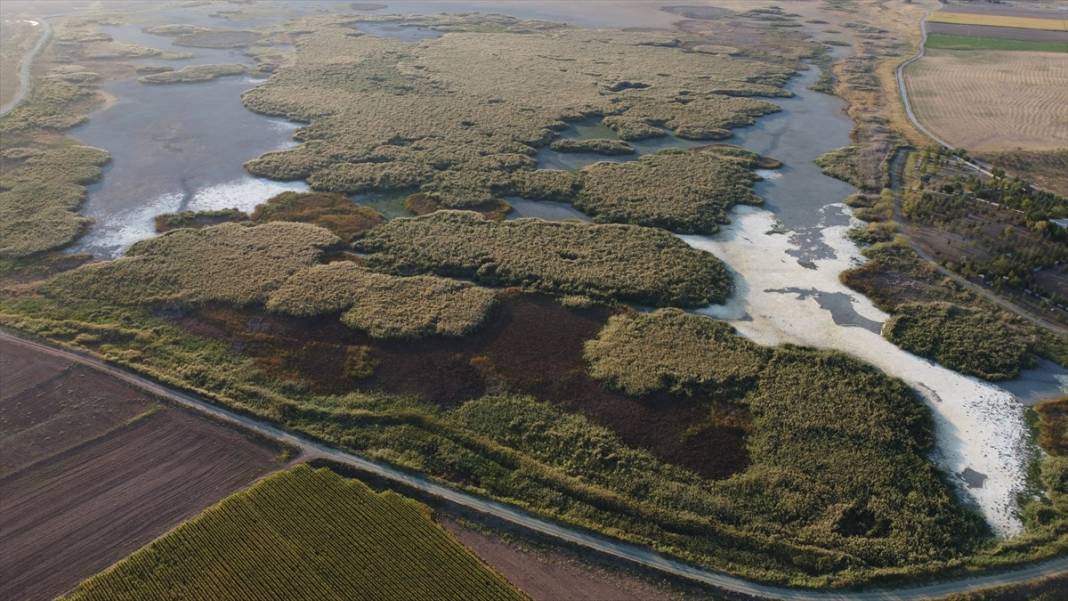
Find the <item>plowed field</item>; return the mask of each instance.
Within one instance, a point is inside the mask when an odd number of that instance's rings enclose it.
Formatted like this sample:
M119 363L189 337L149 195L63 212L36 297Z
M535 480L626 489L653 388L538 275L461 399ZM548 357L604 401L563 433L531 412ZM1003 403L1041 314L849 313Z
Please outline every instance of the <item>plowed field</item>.
M1040 52L962 51L929 50L927 56L910 67L906 73L909 92L917 117L936 134L952 144L973 151L994 151L1021 148L1027 150L1047 150L1068 146L1068 63L1063 54Z

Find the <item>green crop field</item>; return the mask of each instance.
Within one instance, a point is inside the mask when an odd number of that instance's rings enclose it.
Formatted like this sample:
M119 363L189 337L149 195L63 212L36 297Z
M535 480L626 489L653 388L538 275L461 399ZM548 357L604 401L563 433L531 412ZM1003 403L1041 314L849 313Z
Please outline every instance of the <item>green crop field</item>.
M987 37L954 35L955 34L932 33L927 38L926 47L938 49L959 50L1012 50L1046 52L1068 52L1068 42L1061 41L1018 40Z
M424 599L521 600L525 597L430 519L427 507L392 492L376 493L358 481L348 480L329 470L300 466L266 479L247 491L237 493L102 573L82 583L67 599L76 600L154 600L167 599L223 601L229 599L315 600L372 599L383 601Z

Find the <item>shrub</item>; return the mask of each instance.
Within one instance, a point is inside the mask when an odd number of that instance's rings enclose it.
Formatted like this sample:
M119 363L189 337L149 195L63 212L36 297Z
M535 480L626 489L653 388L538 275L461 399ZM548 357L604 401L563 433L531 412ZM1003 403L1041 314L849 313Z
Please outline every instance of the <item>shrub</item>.
M290 221L314 224L329 230L343 240L349 241L384 222L385 218L373 208L358 205L348 198L340 194L328 193L306 193L287 191L277 195L255 208L251 216L252 221L260 224L275 221Z
M634 226L555 223L534 219L494 222L470 212L442 211L424 217L393 220L374 229L356 243L357 249L371 254L367 260L373 269L400 275L427 273L471 279L490 286L520 286L559 295L579 295L602 299L615 299L653 305L697 306L725 300L731 289L730 277L722 263L710 254L695 250L665 231Z
M134 244L123 257L112 261L91 264L59 275L48 283L46 289L50 294L71 298L88 298L121 304L144 304L166 302L195 303L222 301L240 305L262 302L268 293L281 285L293 272L317 262L325 250L338 244L338 239L326 230L310 225L294 223L271 223L250 228L230 222L202 229L180 229Z
M896 345L912 353L933 359L950 369L992 380L1001 380L1015 378L1022 368L1030 364L1030 346L1034 342L986 312L948 303L921 303L900 305L883 328L884 336Z
M301 316L308 316L343 312L341 321L353 328L364 330L375 338L413 338L433 334L457 336L466 334L482 323L496 302L493 291L466 283L432 276L401 277L370 272L351 262L335 262L298 271L277 290L270 294L266 305L269 310Z

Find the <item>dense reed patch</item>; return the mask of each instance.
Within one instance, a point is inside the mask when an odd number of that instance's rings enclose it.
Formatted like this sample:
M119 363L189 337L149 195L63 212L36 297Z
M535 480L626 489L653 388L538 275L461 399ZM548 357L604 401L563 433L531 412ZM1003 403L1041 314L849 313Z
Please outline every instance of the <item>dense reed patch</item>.
M1023 337L1012 327L986 312L949 303L900 304L883 328L884 336L896 345L912 353L930 358L951 369L991 380L1001 380L1015 378L1023 367L1028 365L1029 351L1033 342Z
M749 384L763 368L769 357L768 351L738 335L731 326L723 322L694 316L676 309L665 309L651 313L635 315L627 314L612 317L596 339L585 343L585 358L589 362L591 375L633 395L665 390L693 395L716 394L744 383Z
M442 211L419 218L393 220L376 228L355 243L357 249L371 254L367 260L372 269L402 275L426 273L465 278L490 286L519 286L558 295L579 295L599 299L614 299L652 305L698 306L725 300L731 289L730 277L722 263L710 254L693 249L664 230L624 225L595 225L547 222L530 218L496 223L471 212Z
M575 206L600 222L628 223L660 227L683 233L715 233L721 224L729 221L727 214L735 204L759 204L763 201L752 192L752 186L759 178L752 171L759 159L757 155L734 147L710 146L693 150L667 150L641 157L638 161L619 163L600 162L583 169L578 175L581 187L574 201Z
M91 264L60 275L48 284L48 293L67 298L87 298L122 304L225 302L241 305L264 301L268 293L282 284L293 272L317 262L327 248L337 245L339 240L326 230L315 226L295 223L269 223L252 228L230 222L202 229L180 229L134 244L121 259Z
M387 22L436 29L448 34L419 44L357 33L351 20L321 18L309 23L298 40L295 63L282 67L268 82L244 94L243 101L250 109L309 123L300 133L301 147L266 154L246 164L253 174L280 179L306 179L315 190L346 192L410 189L425 194L435 208L479 208L498 203L511 173L533 170L535 149L550 143L566 122L598 115L625 140L671 133L693 139L718 139L729 135L728 128L753 123L758 116L778 110L778 106L751 96L783 96L782 86L795 64L687 52L676 32L585 30L495 16L463 15L434 17L360 17L361 21ZM621 141L579 142L560 140L557 148L620 152L626 148Z
M252 222L265 223L273 221L288 221L314 224L329 230L343 240L350 241L386 220L378 211L368 207L358 205L344 195L333 193L317 193L283 192L256 207L251 216Z
M76 213L85 195L85 186L100 177L102 167L111 159L107 151L67 142L41 149L31 148L21 154L6 152L0 179L0 257L21 257L65 246L77 238L89 224L89 220ZM10 160L11 156L19 156L20 160Z
M298 271L268 297L267 306L269 310L299 316L341 313L341 321L351 327L366 331L375 338L414 338L432 334L458 336L466 334L481 324L496 301L494 291L467 283L431 276L401 277L371 272L352 262L335 262Z
M208 81L221 77L241 75L246 72L246 67L241 64L211 64L209 65L190 65L180 69L148 74L137 78L141 83L150 84L161 84L192 83Z

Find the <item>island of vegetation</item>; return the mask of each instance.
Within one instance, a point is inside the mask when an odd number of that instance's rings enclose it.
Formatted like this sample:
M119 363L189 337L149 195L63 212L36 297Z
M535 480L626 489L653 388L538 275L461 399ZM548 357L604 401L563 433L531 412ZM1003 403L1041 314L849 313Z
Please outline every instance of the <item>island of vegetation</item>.
M721 261L711 255L692 248L663 230L623 225L590 225L575 223L555 223L534 219L495 222L468 211L440 211L424 217L393 220L373 229L355 243L358 250L371 254L366 259L373 269L399 275L433 273L444 276L468 278L488 286L520 286L564 296L570 295L635 302L649 305L695 307L725 301L731 290L730 277Z
M190 65L177 70L171 70L148 74L137 78L141 83L151 84L194 83L208 81L221 77L241 75L247 72L246 66L239 64L214 64L212 65Z

